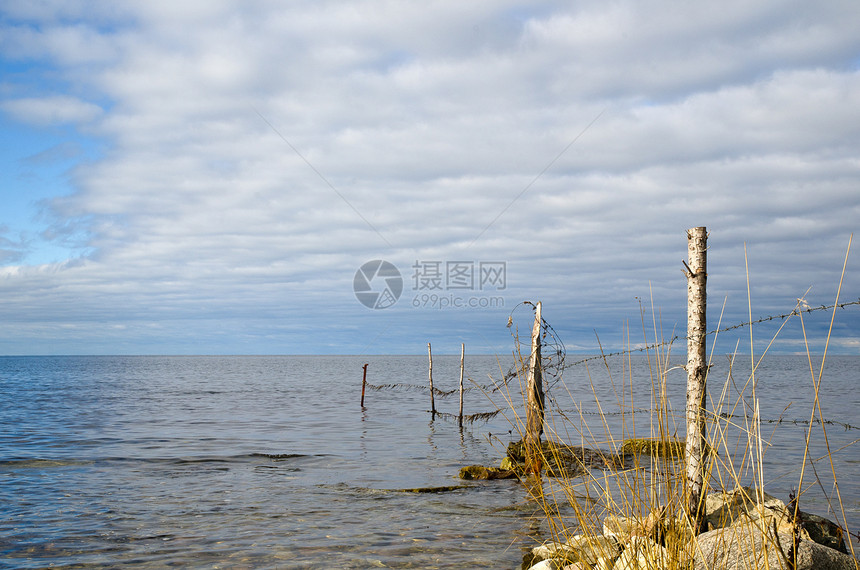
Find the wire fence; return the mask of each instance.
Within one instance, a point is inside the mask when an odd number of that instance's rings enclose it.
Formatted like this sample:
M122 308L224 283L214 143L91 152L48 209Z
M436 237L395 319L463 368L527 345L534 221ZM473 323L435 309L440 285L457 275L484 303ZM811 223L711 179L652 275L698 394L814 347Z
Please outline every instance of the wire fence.
M559 334L546 319L542 319L542 366L546 383L545 392L550 394L554 386L563 381L564 370L596 361L606 362L611 358L615 358L650 352L669 347L679 340L687 341L687 336L675 335L666 340L620 351L604 352L601 346L599 354L589 356L573 361L568 361L565 346ZM522 354L517 333L513 329L512 334L515 340L514 363L503 377L488 384L480 384L469 378L471 385L462 389L464 394L476 391L489 396L507 389L513 380L525 377L529 356ZM795 309L788 313L761 317L757 319L715 329L705 334L709 336L771 321L782 320L805 313L839 309L860 305L860 299L853 301L810 307L800 301ZM847 430L858 430L860 426L834 420L808 419L788 419L780 418L760 419L761 423L802 425L821 424L841 427ZM406 383L393 383L377 385L366 383L367 389L375 391L394 390L422 392L429 395L431 391L430 385ZM620 416L638 413L651 413L658 411L649 407L615 412L606 410L592 411L578 409L576 413L580 415ZM469 423L491 420L503 411L500 407L490 411L464 415L461 421ZM460 389L444 390L434 387L432 392L434 397L444 399L461 393ZM433 416L443 420L460 420L460 415L436 411ZM740 419L744 417L720 412L719 416L725 419ZM521 306L535 306L527 301L519 304L512 310L511 315ZM508 328L512 328L512 315L508 321ZM679 417L683 417L683 411L678 411Z
M722 332L726 332L770 321L781 320L804 313L810 313L818 311L860 305L860 299L853 301L813 307L796 308L788 313L763 317L758 319L721 328L708 332L705 336L713 336ZM688 340L688 336L674 335L669 340L648 344L641 347L608 353L603 353L578 360L567 364L566 367L572 367L596 360L612 357L622 356L651 351L670 346L679 340Z

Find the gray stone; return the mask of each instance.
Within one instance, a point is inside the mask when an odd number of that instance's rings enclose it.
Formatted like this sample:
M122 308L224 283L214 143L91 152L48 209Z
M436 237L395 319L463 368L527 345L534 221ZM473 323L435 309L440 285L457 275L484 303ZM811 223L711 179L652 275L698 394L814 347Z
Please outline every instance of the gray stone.
M629 544L614 563L613 570L669 570L673 567L671 555L665 547L647 538L632 536Z
M842 529L832 521L820 516L800 511L800 517L804 529L808 534L811 540L817 543L837 550L843 553L848 553L846 545L844 541Z
M789 569L791 552L793 547L793 536L787 533L775 533L769 529L763 532L757 524L747 524L712 530L697 537L700 552L696 553L695 570L710 570L716 568L723 570L747 570L751 568ZM853 557L809 540L801 540L798 544L796 570L857 570L856 562Z
M776 524L777 533L794 534L795 522L793 515L782 501L764 492L760 494L755 488L743 487L730 492L716 493L709 494L706 498L706 513L709 530L738 525L747 526L751 524L770 529ZM799 517L802 524L798 530L801 539L810 540L847 554L841 528L831 521L822 517L800 511ZM763 499L763 503L758 503L759 498Z
M566 544L553 541L547 541L541 545L533 548L532 553L533 557L543 560L553 558L564 558L567 554L571 553Z
M555 559L548 559L537 563L529 568L529 570L561 570L565 563Z
M595 565L600 558L612 559L620 553L620 547L615 539L602 536L591 537L577 534L564 543L548 541L541 545L532 549L532 554L535 559L556 559L567 563L582 562L589 565Z
M705 503L706 516L709 527L714 529L727 527L737 523L745 523L764 517L777 519L777 525L782 532L783 527L790 524L786 506L782 501L764 492L759 493L755 488L743 487L730 492L714 493L707 495ZM759 503L759 497L763 502Z

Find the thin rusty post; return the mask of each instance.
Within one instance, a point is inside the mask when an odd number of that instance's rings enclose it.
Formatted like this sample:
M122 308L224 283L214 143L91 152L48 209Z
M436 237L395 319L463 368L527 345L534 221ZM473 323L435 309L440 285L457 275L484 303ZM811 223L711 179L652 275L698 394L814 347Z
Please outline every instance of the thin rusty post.
M461 356L460 365L459 388L459 414L458 419L459 427L463 427L463 415L464 393L464 355L465 351L464 347L464 343L461 343Z
M367 365L367 363L363 365L363 379L362 383L361 402L361 407L364 408L366 380L368 363Z
M542 328L541 301L535 304L535 318L531 338L531 349L527 382L527 396L526 409L527 415L525 439L526 471L539 476L543 464L541 444L541 436L543 432L544 408L544 395L542 387L541 348L541 332Z
M687 511L694 529L699 533L707 530L704 509L704 463L706 422L705 409L707 367L706 362L706 291L707 269L706 257L707 245L707 234L705 226L687 230L689 264L685 263L688 291L687 358L686 433L685 457L686 461Z
M436 413L435 402L435 394L433 382L432 367L432 358L431 343L428 342L428 348L429 370L429 378L431 401L431 419L435 418Z

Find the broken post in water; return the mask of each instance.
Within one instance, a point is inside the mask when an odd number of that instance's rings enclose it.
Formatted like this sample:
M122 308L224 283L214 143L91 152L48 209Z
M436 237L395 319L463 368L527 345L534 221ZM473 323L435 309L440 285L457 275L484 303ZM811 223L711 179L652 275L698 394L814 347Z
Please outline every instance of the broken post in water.
M704 500L704 493L705 412L706 380L707 371L706 360L706 287L707 267L706 263L707 235L705 226L687 230L689 264L685 263L688 291L687 359L686 369L688 378L686 404L686 442L685 455L686 463L687 511L694 529L698 532L705 531Z
M462 429L463 423L463 411L464 389L464 343L461 343L460 377L459 378L459 407L458 424Z
M544 407L544 396L542 386L541 353L541 332L542 328L541 307L541 302L537 302L535 306L535 318L531 338L531 349L526 389L527 393L526 411L527 415L525 439L526 471L539 476L542 466L541 436L543 431Z
M362 383L361 402L360 404L363 409L364 406L365 394L366 382L367 368L369 364L363 364L363 379Z
M433 382L432 369L432 358L431 343L428 342L428 348L429 370L429 378L431 401L431 419L435 418L436 411L435 404L435 398Z

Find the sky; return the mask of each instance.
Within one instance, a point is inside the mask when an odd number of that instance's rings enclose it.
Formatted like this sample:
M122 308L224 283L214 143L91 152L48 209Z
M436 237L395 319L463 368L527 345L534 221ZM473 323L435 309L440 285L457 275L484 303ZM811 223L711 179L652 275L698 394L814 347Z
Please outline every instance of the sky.
M848 246L860 220L860 7L856 0L677 2L673 0L564 1L188 1L0 1L0 354L423 354L429 341L438 353L510 354L516 333L527 336L533 312L523 301L542 302L543 315L570 354L621 350L686 334L686 229L703 226L708 230L708 330L810 307L860 300L860 259ZM762 352L784 322L769 351L822 353L833 313L821 310L720 333L709 341L714 352ZM856 355L860 349L860 304L836 310L828 352ZM673 354L684 354L683 338L670 346Z

